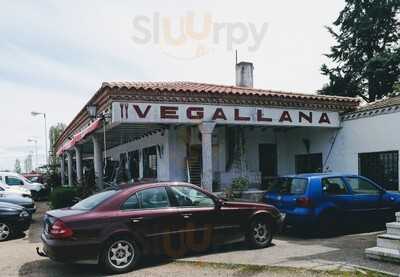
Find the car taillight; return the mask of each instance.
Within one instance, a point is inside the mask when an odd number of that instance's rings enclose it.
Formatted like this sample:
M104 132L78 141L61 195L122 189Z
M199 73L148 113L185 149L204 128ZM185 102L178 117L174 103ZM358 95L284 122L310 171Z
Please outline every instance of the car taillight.
M299 207L303 207L308 208L312 207L312 202L310 198L306 197L299 197L298 199L297 197L296 203Z
M49 234L54 238L59 239L68 238L72 236L73 234L73 230L66 226L64 222L60 220L56 220L52 226L50 227Z

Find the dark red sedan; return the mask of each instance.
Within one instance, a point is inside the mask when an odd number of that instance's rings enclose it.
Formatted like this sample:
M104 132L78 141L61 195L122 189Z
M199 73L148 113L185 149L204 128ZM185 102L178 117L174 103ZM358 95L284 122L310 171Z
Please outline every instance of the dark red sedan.
M70 208L55 210L47 212L44 219L45 225L42 235L44 253L38 252L54 260L62 262L70 262L86 260L95 260L104 266L106 270L117 273L125 272L133 269L143 255L156 254L165 254L171 257L181 257L189 252L200 252L208 249L210 245L233 242L242 239L246 239L250 246L256 248L267 247L271 242L273 234L280 228L282 221L280 214L275 207L263 204L225 201L191 184L179 183L156 183L137 186L119 190L110 190L99 193L83 200Z

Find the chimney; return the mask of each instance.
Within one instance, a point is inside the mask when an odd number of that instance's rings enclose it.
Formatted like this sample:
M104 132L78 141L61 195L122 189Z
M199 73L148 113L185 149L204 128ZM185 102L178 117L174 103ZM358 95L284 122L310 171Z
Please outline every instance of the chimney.
M244 87L253 88L253 73L254 67L252 63L250 62L245 62L243 61L236 64L236 86Z

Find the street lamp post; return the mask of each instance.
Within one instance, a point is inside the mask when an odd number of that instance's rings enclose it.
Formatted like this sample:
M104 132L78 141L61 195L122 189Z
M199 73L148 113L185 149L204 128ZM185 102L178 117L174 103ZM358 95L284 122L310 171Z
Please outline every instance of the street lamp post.
M29 142L34 142L35 146L35 169L38 168L38 155L37 146L38 140L33 138L29 138L28 141Z
M48 155L47 138L47 124L46 113L36 112L37 111L32 111L31 114L33 116L43 115L45 128L45 151L46 165L48 165Z

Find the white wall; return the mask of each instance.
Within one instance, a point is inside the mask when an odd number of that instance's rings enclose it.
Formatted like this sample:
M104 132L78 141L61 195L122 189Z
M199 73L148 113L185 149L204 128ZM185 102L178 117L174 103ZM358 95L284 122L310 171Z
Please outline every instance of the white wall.
M369 117L343 121L342 125L343 127L339 133L334 147L332 153L332 157L328 164L331 170L340 172L353 173L358 174L358 154L361 153L368 152L389 151L400 150L400 112L385 114Z
M111 157L113 161L114 160L119 160L120 154L123 153L127 153L135 150L141 150L141 149L157 145L163 145L164 151L161 160L158 153L157 168L157 176L158 180L162 181L166 181L170 180L170 165L169 154L170 150L169 143L170 130L165 130L164 135L162 135L159 133L131 142L124 144L118 146L107 150L107 157ZM140 151L140 159L142 159L142 155ZM142 165L141 167L141 172L140 176L142 176ZM142 163L140 161L140 166Z
M326 170L325 162L328 156L329 150L334 140L335 135L340 129L322 128L293 128L289 129L285 129L278 132L278 175L295 174L295 155L308 154L304 140L309 140L310 143L309 154L322 153L322 160L324 168L323 170ZM332 155L328 158L332 160Z
M310 146L309 153L322 153L324 163L335 135L338 129L326 128L302 127L300 128L291 128L279 129L267 128L263 129L259 128L251 129L246 129L245 133L246 143L245 149L246 153L247 167L250 172L259 172L259 145L264 143L277 144L277 167L278 175L295 174L295 155L302 154L307 154L307 150L302 139L306 139L310 141Z
M246 160L248 161L247 165L247 169L251 171L259 171L259 144L277 144L276 136L272 128L267 128L263 130L259 128L253 129L245 129L245 144Z
M163 132L164 135L158 133L135 141L120 145L111 149L107 150L107 156L112 158L114 160L119 160L120 154L129 152L157 145L162 145L163 149L162 158L158 152L157 163L157 177L158 181L187 181L186 172L186 165L185 161L186 153L186 132L185 128L172 128ZM142 153L140 150L140 170L141 172L140 177L142 177L143 166L142 159Z
M259 168L259 144L268 143L277 144L276 136L272 128L250 128L248 127L244 129L245 143L245 155L247 170L245 177L252 183L261 183L261 174ZM219 131L220 140L219 159L224 161L220 162L221 180L220 180L222 189L223 188L231 184L232 180L242 175L242 173L232 168L229 172L224 172L226 167L226 153L225 128L220 128Z
M300 128L287 128L278 130L271 128L245 128L245 154L247 163L248 177L253 182L260 182L259 155L259 144L277 144L277 167L278 175L295 174L295 155L308 153L304 144L303 139L308 139L310 143L309 153L322 153L324 163L336 133L340 129L307 127ZM221 180L222 188L231 184L232 180L240 175L239 172L232 172L222 173ZM226 155L225 150L225 137L220 138L220 148L223 141L223 150L219 151L220 159L225 159ZM220 128L219 132L221 135L225 128ZM222 166L220 171L224 171Z

